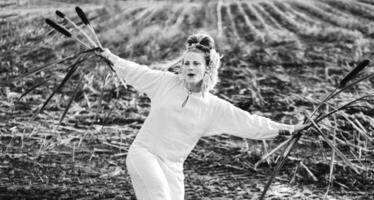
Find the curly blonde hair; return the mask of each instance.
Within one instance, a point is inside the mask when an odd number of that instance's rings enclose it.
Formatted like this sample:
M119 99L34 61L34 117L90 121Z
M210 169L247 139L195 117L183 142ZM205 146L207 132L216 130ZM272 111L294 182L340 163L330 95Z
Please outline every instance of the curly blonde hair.
M215 49L215 43L213 39L210 35L203 33L197 33L189 36L186 41L186 52L184 53L191 52L198 52L203 53L205 58L206 64L206 71L204 75L203 82L203 93L210 90L215 89L214 88L218 81L218 70L220 66L220 61L221 57Z
M215 43L212 37L205 33L197 33L189 36L185 43L186 49L184 53L191 52L196 52L203 53L206 61L206 72L204 76L203 83L203 95L207 91L213 90L218 81L218 70L220 66L220 59L223 58L219 54L215 49ZM183 56L180 56L177 58L169 61L165 63L159 63L155 65L151 66L151 68L159 70L166 70L174 72L178 74L180 79L182 80L184 79L181 72L181 65L183 62Z

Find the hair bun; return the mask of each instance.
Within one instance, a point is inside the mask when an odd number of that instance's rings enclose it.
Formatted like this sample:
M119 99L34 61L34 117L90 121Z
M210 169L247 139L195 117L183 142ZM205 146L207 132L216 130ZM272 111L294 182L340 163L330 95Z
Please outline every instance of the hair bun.
M204 46L210 49L212 49L213 48L212 43L209 38L210 37L203 37L200 41L199 43Z
M200 47L200 45L204 47L204 52L206 48L207 49L209 50L214 49L215 43L214 45L214 41L212 37L206 34L200 33L195 34L191 35L187 38L186 45L187 43L186 47L188 48L194 44L199 45Z
M195 48L204 52L210 52L210 48L199 43L194 43L190 45L186 48L189 49L193 49Z

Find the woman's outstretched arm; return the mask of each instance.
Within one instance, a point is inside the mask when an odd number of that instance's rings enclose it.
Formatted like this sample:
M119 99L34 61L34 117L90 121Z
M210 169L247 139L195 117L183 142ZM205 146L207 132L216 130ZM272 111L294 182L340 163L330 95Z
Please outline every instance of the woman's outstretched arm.
M163 88L162 83L166 81L172 74L170 72L164 71L154 70L144 65L141 65L132 61L127 60L120 57L112 53L108 49L104 49L104 52L101 54L113 63L113 68L119 77L125 81L129 85L133 86L136 90L140 92L145 93L152 99L156 94L160 92L161 88Z
M256 115L253 115L241 109L222 99L217 98L215 108L213 112L211 126L208 133L205 134L205 136L225 133L234 135L240 137L260 140L267 139L271 139L286 131L290 133L301 128L300 125L290 125L276 122L264 117Z

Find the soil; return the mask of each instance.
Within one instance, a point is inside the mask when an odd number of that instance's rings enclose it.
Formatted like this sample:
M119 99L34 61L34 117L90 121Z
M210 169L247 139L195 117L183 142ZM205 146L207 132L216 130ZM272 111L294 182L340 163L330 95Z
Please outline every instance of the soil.
M166 60L171 60L179 56L185 38L192 33L205 28L216 40L217 49L223 56L219 83L213 93L246 111L264 116L283 123L294 124L304 119L303 111L312 111L323 97L337 85L338 81L358 63L373 54L372 29L374 5L368 0L352 1L331 0L327 1L278 1L274 0L246 2L226 1L209 1L202 3L195 1L114 1L108 2L83 0L79 1L64 0L54 1L40 0L24 1L8 0L0 4L0 199L136 199L125 164L128 149L149 112L150 102L148 98L131 87L125 89L98 57L85 60L81 72L84 76L82 84L72 102L66 116L58 126L59 121L80 78L76 73L51 100L44 111L31 120L33 116L65 76L74 60L69 60L21 79L17 77L36 68L74 54L84 48L72 40L61 36L43 22L47 17L62 23L53 15L57 8L76 21L80 21L73 10L76 4L83 8L96 31L103 45L122 57L156 68ZM264 199L374 199L374 170L373 137L374 125L373 101L367 101L331 117L322 123L324 132L333 140L332 131L327 128L336 125L338 147L350 161L366 168L358 174L352 170L339 158L334 158L333 182L329 188L330 161L333 156L331 148L314 130L302 137L271 185ZM255 167L261 156L283 142L285 138L267 142L266 151L263 142L223 135L202 138L184 163L186 199L258 199L276 165L277 154ZM371 79L332 99L322 112L365 94L373 94L374 83ZM336 10L333 18L324 12L329 6ZM343 14L352 20L339 18ZM178 66L167 70L176 71ZM373 73L369 68L365 73Z

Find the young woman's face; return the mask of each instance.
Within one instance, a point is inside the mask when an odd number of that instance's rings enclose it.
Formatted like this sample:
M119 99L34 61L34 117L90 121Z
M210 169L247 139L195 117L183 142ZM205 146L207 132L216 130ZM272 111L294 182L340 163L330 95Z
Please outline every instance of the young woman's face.
M182 69L182 74L185 79L187 83L193 84L197 84L201 82L203 78L206 68L206 62L202 53L196 52L188 52L184 55Z

